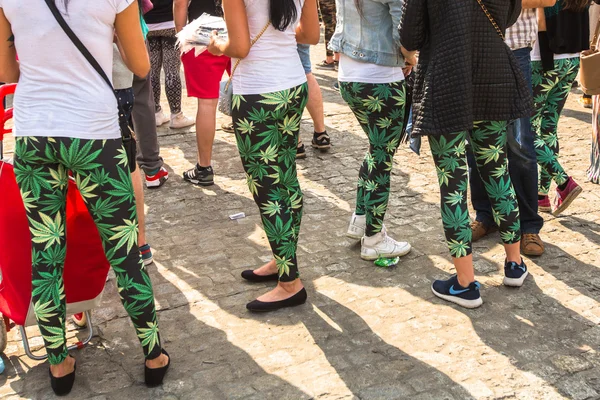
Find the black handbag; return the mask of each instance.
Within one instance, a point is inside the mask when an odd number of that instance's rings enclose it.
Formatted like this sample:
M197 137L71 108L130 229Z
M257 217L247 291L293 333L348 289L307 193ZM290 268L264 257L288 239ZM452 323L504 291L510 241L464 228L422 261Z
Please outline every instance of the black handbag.
M58 9L54 0L45 0L46 4L65 33L90 64L103 79L107 84L117 100L119 124L124 149L126 153L130 172L134 172L136 168L136 155L137 149L135 137L130 127L129 122L125 118L125 114L120 105L112 83L101 66L71 29Z

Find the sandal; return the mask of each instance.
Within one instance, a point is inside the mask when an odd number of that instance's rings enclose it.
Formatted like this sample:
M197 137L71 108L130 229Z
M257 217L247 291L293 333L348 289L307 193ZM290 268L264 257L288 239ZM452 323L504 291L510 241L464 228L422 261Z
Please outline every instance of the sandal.
M296 160L297 159L302 159L306 158L306 153L304 144L301 142L299 142L297 148Z
M326 130L325 132L319 133L315 132L312 141L311 146L316 149L318 149L322 151L326 151L330 149L331 147L331 143L330 138L327 133Z

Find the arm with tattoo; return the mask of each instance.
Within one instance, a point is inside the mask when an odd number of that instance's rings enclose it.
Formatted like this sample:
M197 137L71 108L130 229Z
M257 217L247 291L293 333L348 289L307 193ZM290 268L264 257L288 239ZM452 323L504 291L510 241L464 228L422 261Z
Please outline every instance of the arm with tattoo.
M0 38L4 37L7 38L4 42L0 41L0 81L2 82L13 83L18 81L19 77L19 64L16 59L15 39L11 29L10 24L6 18L3 9L0 7Z

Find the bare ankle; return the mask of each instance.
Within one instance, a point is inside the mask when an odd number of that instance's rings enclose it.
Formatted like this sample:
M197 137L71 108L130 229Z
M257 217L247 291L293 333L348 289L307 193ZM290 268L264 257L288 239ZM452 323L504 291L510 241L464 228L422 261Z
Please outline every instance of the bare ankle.
M279 286L285 291L290 293L294 293L298 291L303 287L302 283L299 278L295 280L290 282L279 282Z

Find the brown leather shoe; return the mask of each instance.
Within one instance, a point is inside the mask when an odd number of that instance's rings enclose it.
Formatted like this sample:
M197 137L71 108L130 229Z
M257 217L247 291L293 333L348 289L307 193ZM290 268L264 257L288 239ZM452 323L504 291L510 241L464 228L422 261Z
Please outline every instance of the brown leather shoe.
M542 256L545 250L545 247L543 242L538 234L523 234L521 241L521 253L528 256Z
M490 233L491 233L497 230L497 227L493 225L494 226L487 226L483 223L479 221L476 220L471 223L472 235L472 242L476 242Z

